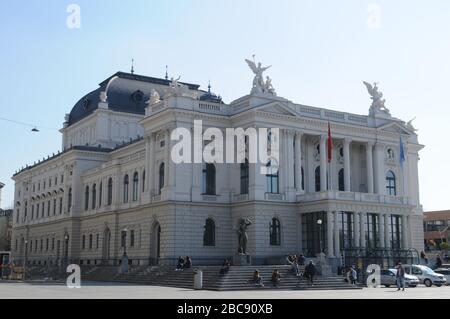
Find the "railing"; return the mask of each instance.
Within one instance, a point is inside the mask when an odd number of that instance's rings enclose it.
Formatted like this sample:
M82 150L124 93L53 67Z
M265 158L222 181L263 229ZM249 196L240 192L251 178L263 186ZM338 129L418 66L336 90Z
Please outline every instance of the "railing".
M324 192L307 193L305 194L297 195L297 202L308 202L324 200L335 200L352 201L372 203L390 204L401 205L408 205L410 202L408 197L383 195L364 193L352 192L330 191L322 191Z

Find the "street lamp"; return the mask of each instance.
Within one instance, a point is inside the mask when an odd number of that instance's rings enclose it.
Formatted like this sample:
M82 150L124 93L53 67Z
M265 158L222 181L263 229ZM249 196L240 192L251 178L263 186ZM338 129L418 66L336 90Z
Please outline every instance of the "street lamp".
M25 245L25 258L23 270L23 279L25 282L26 278L26 269L27 265L28 251L28 240L26 240L24 241Z
M121 262L121 267L122 273L128 273L128 259L126 251L126 241L127 233L128 229L126 228L122 231L124 251Z
M321 218L317 219L317 223L319 230L319 245L320 253L322 253L322 243L321 234L322 230L321 227L323 222Z

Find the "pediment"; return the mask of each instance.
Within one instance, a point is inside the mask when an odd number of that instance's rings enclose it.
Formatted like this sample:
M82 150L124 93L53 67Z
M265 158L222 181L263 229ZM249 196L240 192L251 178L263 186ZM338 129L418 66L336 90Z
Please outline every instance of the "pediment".
M277 114L280 115L293 116L297 116L296 112L288 107L279 102L271 102L271 103L258 107L257 110L259 111Z
M411 135L415 134L413 131L404 125L396 122L393 122L382 125L381 127L377 128L378 130L383 131L400 134L404 134Z

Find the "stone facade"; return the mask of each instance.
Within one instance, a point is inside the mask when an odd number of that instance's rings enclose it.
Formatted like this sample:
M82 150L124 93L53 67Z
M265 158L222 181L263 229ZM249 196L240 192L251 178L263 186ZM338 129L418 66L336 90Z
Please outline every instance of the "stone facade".
M178 256L191 256L196 264L218 263L238 252L238 226L240 218L248 218L253 222L248 231L248 251L256 263L265 263L288 254L315 255L322 250L331 258L341 256L342 249L359 248L408 248L423 249L422 210L419 198L418 153L422 148L412 127L391 116L372 114L368 116L351 114L298 104L272 94L253 93L226 104L217 99L203 98L212 93L199 90L197 85L188 84L188 94L173 94L169 91L170 81L121 73L102 82L99 88L82 101L85 111L79 105L67 116L62 130L63 150L55 155L17 172L13 178L15 182L13 258L34 263L58 262L62 260L80 260L85 264L113 263L126 252L133 264L173 264ZM193 120L202 120L204 128L280 128L280 159L276 190L267 188L267 177L260 173L262 163L250 164L243 176L241 164L215 164L214 192L205 192L204 164L174 164L169 153L175 142L169 138L173 128L183 127L193 131ZM134 105L118 108L123 101L149 99L151 90L156 90L161 99L134 109ZM326 151L329 122L334 142L331 163L327 162ZM400 137L404 144L405 161L400 161ZM103 99L96 97L101 91Z

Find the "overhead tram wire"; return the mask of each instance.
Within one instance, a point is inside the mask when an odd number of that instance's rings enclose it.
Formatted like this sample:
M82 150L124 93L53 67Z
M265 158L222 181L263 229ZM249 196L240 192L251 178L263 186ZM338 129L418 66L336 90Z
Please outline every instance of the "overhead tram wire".
M60 130L58 129L44 126L40 126L28 123L18 121L2 117L0 117L0 120L6 121L12 123L19 125L31 127L32 128L31 131L34 132L39 132L39 129L56 130Z

